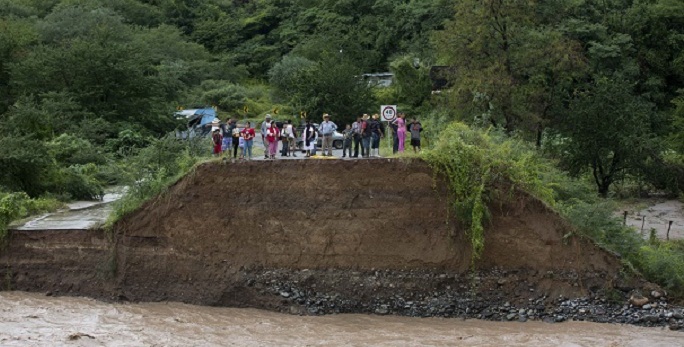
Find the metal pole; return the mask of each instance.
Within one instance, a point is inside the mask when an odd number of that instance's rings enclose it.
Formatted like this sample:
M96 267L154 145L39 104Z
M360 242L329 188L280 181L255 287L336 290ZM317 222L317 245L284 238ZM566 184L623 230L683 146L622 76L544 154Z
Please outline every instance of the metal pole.
M626 226L626 222L628 213L628 211L624 211L623 224L623 226Z
M643 218L642 216L642 220L641 233L642 237L643 237L644 233L645 215Z
M390 133L390 129L389 122L386 122L386 128L385 135L387 139L388 147L388 154L389 156L391 152L393 155L393 150L392 137Z
M668 242L670 238L669 238L671 227L673 223L673 221L669 221L669 223L666 235L666 239Z

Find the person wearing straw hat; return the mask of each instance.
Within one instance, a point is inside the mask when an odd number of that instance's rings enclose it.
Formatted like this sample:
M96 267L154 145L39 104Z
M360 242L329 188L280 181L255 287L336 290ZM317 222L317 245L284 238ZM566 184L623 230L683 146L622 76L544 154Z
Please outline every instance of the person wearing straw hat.
M323 156L332 156L332 151L333 137L334 133L337 129L337 125L333 122L330 121L330 115L326 113L322 116L324 121L320 124L319 129L323 137L322 143L323 151Z
M217 129L220 129L220 121L218 118L214 118L210 125L211 125L211 131L212 135Z

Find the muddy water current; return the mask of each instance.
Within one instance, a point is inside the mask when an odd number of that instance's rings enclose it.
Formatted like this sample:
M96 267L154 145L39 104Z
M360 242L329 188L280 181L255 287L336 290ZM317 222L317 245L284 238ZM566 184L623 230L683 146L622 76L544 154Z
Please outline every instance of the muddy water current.
M0 346L359 346L363 345L380 346L684 346L684 333L657 328L573 322L559 324L498 322L472 320L356 315L336 315L317 317L302 317L249 309L202 307L173 303L113 304L83 298L49 297L39 294L12 292L0 292Z

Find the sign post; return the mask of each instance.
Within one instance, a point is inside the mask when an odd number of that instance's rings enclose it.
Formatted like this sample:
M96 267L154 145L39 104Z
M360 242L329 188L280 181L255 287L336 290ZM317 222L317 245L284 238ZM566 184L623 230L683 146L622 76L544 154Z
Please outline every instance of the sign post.
M381 108L381 116L383 121L390 122L394 121L396 119L397 111L397 106L395 105L382 105Z
M386 121L386 132L385 132L388 142L389 153L393 153L393 148L391 140L392 136L389 136L390 130L390 123L396 119L397 115L397 105L381 105L381 113L382 121Z

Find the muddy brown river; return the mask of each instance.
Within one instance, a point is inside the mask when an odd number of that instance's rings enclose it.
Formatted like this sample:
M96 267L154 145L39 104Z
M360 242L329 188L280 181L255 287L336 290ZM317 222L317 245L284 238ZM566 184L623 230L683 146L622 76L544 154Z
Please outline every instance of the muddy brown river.
M684 346L684 333L657 328L573 322L559 324L529 323L504 323L473 320L396 317L392 316L336 315L317 317L305 317L280 314L259 310L203 307L172 303L114 304L83 298L49 297L39 294L15 292L0 292L0 346L367 346L623 346Z

